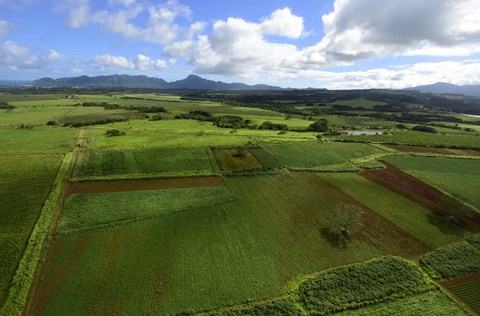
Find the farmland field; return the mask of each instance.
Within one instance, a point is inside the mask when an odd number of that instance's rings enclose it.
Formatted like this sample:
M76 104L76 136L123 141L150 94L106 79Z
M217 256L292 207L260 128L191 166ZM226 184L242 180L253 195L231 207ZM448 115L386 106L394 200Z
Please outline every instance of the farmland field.
M480 231L480 198L477 187L480 179L478 124L475 120L456 123L461 116L402 101L406 92L388 99L388 92L367 91L363 97L360 91L294 90L263 92L175 91L178 95L152 90L82 90L59 93L61 87L35 94L23 93L19 86L10 94L0 93L0 268L0 307L10 315L160 315L197 314L214 316L251 315L388 315L398 313L410 315L468 315L468 311L438 285L446 281L480 273L479 236L472 234ZM478 288L478 282L458 287L458 297L466 293L465 303L477 306L468 300ZM382 130L383 135L347 136L338 132L349 130ZM437 134L412 131L417 119L438 130ZM320 119L327 119L326 127L312 124Z
M384 160L423 180L461 200L469 204L480 210L480 190L472 183L480 183L480 161L473 159L458 159L422 157L389 157Z
M53 314L63 311L73 311L99 313L106 310L114 310L118 313L176 313L187 310L200 310L223 306L251 299L260 299L281 294L291 280L302 275L338 265L365 260L384 254L414 256L429 251L426 247L385 220L366 210L365 229L354 233L355 238L342 246L329 241L321 230L332 224L327 215L334 211L340 202L356 202L314 174L293 174L289 175L227 178L227 185L238 199L215 206L204 206L158 218L80 233L75 233L57 237L51 247L48 261L33 305L32 314ZM124 201L107 198L112 209L120 208ZM65 215L76 206L67 201ZM92 199L94 195L85 195L85 199Z
M463 278L451 281L447 281L440 283L466 304L472 308L475 312L480 313L480 296L477 294L480 293L480 274L470 276Z
M266 150L281 163L286 166L292 168L306 169L320 167L325 167L330 165L347 164L350 160L383 153L384 151L371 145L365 144L328 143L322 143L306 142L304 143L274 144L262 144L262 147Z
M0 231L0 242L2 251L0 253L0 305L3 301L8 287L24 249L28 238L40 212L44 201L47 197L61 161L63 155L35 155L0 155L1 162L0 169L0 216L1 220Z
M86 152L79 153L73 176L75 178L118 178L131 176L132 177L145 175L178 175L211 174L217 169L216 164L210 153L210 149L206 148L190 149L167 149L145 150L104 151Z
M429 246L434 248L452 241L460 239L467 234L467 232L451 223L445 218L434 214L429 210L422 206L402 196L391 190L366 179L356 174L345 174L322 174L322 178L326 180L383 216Z

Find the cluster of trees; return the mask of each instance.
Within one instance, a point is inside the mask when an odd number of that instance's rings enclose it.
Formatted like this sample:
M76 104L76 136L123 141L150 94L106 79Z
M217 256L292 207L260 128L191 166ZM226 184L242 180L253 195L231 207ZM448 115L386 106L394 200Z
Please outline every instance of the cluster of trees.
M11 110L16 108L15 106L7 104L8 103L0 102L0 109Z
M122 107L118 104L112 104L105 102L100 103L94 102L85 102L81 104L81 106L90 107L103 107L107 110L112 110L121 108Z
M94 125L100 125L118 122L124 122L129 121L129 117L122 117L118 118L108 118L96 120L88 121L79 121L65 122L62 126L78 127Z
M438 131L434 128L429 126L421 125L417 125L412 128L413 131L427 132L430 133L437 133Z

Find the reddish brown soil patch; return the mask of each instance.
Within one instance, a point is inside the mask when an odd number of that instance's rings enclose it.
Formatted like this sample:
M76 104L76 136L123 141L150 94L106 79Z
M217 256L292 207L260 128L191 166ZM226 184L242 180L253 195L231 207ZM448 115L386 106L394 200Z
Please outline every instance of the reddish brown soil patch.
M359 173L364 177L388 188L430 209L436 214L442 216L454 216L458 221L460 226L475 232L480 232L480 214L474 210L466 206L423 181L409 174L404 172L392 165L382 161L388 167L384 169L367 170L363 170Z
M477 313L477 315L480 315L480 274L476 274L452 280L440 282L441 285L448 290L451 294L455 296L469 307L471 308L472 312Z
M412 146L392 145L388 145L387 147L403 152L409 152L428 153L432 153L449 155L472 156L480 156L480 150L457 149L451 148L444 148L424 147Z
M195 177L193 178L183 178L161 179L133 180L107 181L79 182L69 182L67 185L66 195L76 194L95 193L120 192L132 191L155 190L181 188L201 187L222 186L224 181L219 177Z

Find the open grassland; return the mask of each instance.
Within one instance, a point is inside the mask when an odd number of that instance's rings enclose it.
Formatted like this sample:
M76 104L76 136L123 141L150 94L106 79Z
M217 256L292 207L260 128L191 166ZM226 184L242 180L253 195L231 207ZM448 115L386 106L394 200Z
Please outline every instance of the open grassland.
M444 217L433 214L433 212L403 196L387 188L366 179L357 174L350 173L346 174L336 173L322 174L322 177L359 201L375 211L429 246L434 248L455 240L461 239L467 232L451 223Z
M262 144L262 147L275 157L279 162L291 169L318 169L333 165L346 164L351 161L356 159L374 155L378 155L384 153L384 151L376 147L366 144L327 143L309 142L304 142L300 143L270 144Z
M0 154L35 153L53 153L51 152L64 153L70 151L74 145L75 139L78 134L78 130L69 128L36 127L32 129L4 128L0 128Z
M456 159L433 157L388 157L385 160L399 168L427 182L480 210L480 190L476 184L480 183L480 161L473 159Z
M420 263L425 270L429 273L432 278L437 279L452 279L468 275L480 273L480 235L472 235L464 241L452 244L435 250L427 254L423 255L420 259Z
M447 134L443 135L421 132L399 130L395 130L392 134L382 135L344 135L332 137L332 139L339 141L354 142L366 142L381 143L397 145L425 146L436 147L450 147L455 148L478 149L480 148L480 138L474 134Z
M190 120L171 120L153 121L135 120L133 121L109 124L108 126L99 126L89 127L87 132L88 142L88 149L102 150L111 149L122 149L157 148L161 147L170 148L191 148L193 143L197 147L220 146L243 146L248 142L258 143L263 142L291 142L315 140L315 133L288 132L287 134L279 135L278 131L264 130L256 130L242 129L236 130L214 127L211 122L201 122ZM105 132L109 129L118 129L127 133L125 136L117 137L106 137Z
M140 150L106 151L80 152L77 157L77 161L73 176L74 178L81 179L92 178L96 179L107 178L137 177L175 175L203 175L212 174L218 170L215 160L211 157L212 155L209 148L199 148L181 149L160 149Z
M63 155L1 155L0 174L0 268L0 306L3 301L13 275L24 250L27 241L44 202L49 192Z
M171 213L182 211L207 205L218 205L234 199L232 194L225 186L219 186L215 187L193 188L184 188L161 190L154 190L131 192L100 193L72 195L66 199L62 216L58 224L57 232L63 234L78 231L83 231L108 226L114 226L129 221L164 216Z
M441 284L466 304L477 313L480 313L480 295L478 295L480 292L480 274L475 275L451 281L446 281L441 283Z
M173 314L190 310L195 311L211 309L247 301L273 297L283 294L293 279L323 269L368 259L385 254L416 256L427 251L426 247L392 224L366 209L364 229L353 233L352 239L342 244L335 244L325 236L323 228L337 229L330 216L341 203L356 203L352 199L314 174L302 174L298 173L272 176L227 178L227 184L238 200L211 206L203 206L157 218L133 222L112 227L59 236L52 243L40 283L35 292L31 314L86 313L96 314L113 311L117 314ZM108 198L111 204L107 209L119 209L124 202Z

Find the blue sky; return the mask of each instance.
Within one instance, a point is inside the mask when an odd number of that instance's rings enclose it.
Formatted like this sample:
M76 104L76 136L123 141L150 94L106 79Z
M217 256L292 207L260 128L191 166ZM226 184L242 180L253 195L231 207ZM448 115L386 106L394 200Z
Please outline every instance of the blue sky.
M80 75L139 74L163 78L169 81L181 79L192 73L211 79L229 82L264 83L293 87L360 88L400 88L443 81L458 84L480 84L480 0L272 0L268 1L254 0L233 1L221 0L168 0L164 1L142 0L20 0L14 1L0 0L0 80L29 80L47 76L55 78Z

